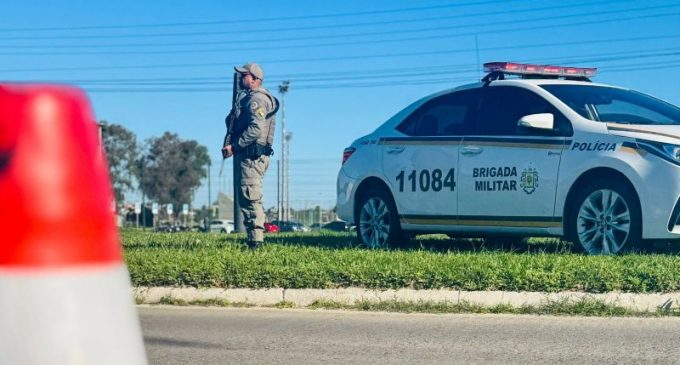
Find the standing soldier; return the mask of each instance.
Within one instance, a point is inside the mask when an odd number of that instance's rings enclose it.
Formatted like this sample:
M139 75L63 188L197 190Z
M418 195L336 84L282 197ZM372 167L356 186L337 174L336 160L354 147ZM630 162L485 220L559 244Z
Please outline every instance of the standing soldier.
M264 76L263 70L258 64L248 63L241 67L235 67L236 72L241 74L241 86L243 90L237 97L232 110L227 117L227 130L222 151L224 158L235 157L234 163L239 163L241 168L241 187L238 199L244 218L244 224L246 228L249 248L256 249L262 245L264 238L264 230L265 216L262 202L263 192L262 188L264 175L269 165L269 158L273 153L272 147L275 128L275 117L279 104L277 99L268 91L262 87Z

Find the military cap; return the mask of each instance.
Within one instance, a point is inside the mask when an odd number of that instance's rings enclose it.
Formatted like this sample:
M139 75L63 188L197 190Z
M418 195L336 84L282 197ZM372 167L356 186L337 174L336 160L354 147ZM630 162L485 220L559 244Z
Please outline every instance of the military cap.
M261 80L264 80L264 73L262 69L258 64L254 63L248 63L240 67L235 67L234 69L238 72L242 74L246 74L249 73Z

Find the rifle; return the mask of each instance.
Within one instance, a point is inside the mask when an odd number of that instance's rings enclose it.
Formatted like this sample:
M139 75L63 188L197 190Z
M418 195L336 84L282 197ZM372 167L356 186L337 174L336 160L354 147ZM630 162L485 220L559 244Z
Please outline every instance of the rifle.
M227 126L227 132L224 138L223 147L231 143L231 139L233 132L234 124L237 118L236 113L235 113L238 94L241 92L241 85L240 80L242 76L239 72L234 72L233 78L232 99L232 107L230 112L225 122ZM226 157L223 151L223 158L220 169L219 176L221 177L222 172L224 164Z

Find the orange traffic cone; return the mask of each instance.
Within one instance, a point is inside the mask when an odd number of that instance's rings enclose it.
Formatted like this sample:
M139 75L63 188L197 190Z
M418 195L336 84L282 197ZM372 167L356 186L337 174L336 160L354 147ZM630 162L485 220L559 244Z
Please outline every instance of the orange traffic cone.
M71 87L40 85L0 85L0 357L0 364L146 364L146 359L139 322L133 303L128 272L124 262L111 208L112 194L105 159L99 145L95 120L86 97L81 91Z

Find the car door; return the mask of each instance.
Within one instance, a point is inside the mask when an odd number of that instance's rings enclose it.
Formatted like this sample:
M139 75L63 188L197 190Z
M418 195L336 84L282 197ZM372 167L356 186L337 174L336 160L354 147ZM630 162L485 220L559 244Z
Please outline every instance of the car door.
M456 175L458 159L458 148L464 134L469 133L474 125L474 111L477 106L481 89L471 89L451 93L432 99L416 110L396 128L406 136L383 139L383 171L389 182L402 222L408 224L430 224L435 219L445 223L455 224L455 216L457 212L457 198Z
M463 139L459 152L459 224L467 226L534 227L547 228L561 225L561 217L555 217L554 211L557 182L562 151L569 138L573 133L569 121L554 107L544 99L530 90L518 87L492 85L484 89L478 115L476 135L467 136ZM516 125L521 117L540 113L553 113L555 126L552 131L524 128Z

